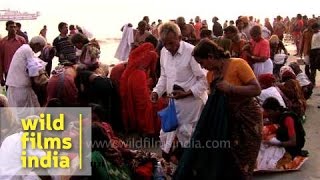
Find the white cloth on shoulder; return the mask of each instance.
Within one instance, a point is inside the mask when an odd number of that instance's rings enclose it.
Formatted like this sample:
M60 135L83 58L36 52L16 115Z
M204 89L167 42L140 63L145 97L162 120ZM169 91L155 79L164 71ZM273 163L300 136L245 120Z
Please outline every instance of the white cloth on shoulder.
M39 67L38 60L40 63L40 59L35 56L34 52L29 45L30 44L25 44L18 48L13 57L10 66L7 76L6 83L7 86L18 87L31 87L32 83L31 84L31 79L29 74L28 71L31 71L31 74L37 74L37 69L39 69ZM30 70L26 67L29 66Z
M39 71L41 70L45 70L45 68L47 64L47 63L40 59L40 58L35 57L31 59L27 59L27 66L26 66L28 71L28 75L31 77L34 77L39 76Z

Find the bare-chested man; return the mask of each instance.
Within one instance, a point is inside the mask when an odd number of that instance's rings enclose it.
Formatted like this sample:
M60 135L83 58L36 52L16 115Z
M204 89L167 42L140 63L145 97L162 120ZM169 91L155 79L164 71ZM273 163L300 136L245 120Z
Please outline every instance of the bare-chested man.
M189 24L186 24L185 19L184 17L178 17L176 21L176 22L178 25L181 31L182 36L182 40L191 44L195 45L196 43L196 39L195 30L193 26Z
M147 29L148 24L147 23L147 22L143 20L139 22L138 25L137 31L134 34L134 42L132 44L132 49L136 48L137 47L141 44L144 43L144 42L146 38L147 37L151 34Z

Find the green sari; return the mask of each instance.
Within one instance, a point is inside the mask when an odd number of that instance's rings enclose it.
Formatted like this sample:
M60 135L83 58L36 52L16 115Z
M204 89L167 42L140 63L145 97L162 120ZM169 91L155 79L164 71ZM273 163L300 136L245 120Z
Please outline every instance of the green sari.
M124 165L121 167L119 167L113 164L107 160L105 158L99 151L95 151L91 153L92 163L91 161L92 169L92 174L94 178L94 179L105 180L131 180L129 168Z

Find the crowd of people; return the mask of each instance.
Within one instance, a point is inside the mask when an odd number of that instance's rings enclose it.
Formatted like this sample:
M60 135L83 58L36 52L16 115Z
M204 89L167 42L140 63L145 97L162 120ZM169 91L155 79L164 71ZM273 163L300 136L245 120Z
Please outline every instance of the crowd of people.
M290 160L308 155L303 149L305 142L305 132L303 127L307 101L311 96L316 83L316 71L320 69L320 18L309 18L300 14L291 19L277 16L272 24L267 17L263 25L252 17L241 16L236 20L222 26L217 16L212 18L213 26L210 30L205 20L195 17L195 22L186 23L184 16L164 23L159 19L158 24L154 22L150 25L148 16L143 17L135 29L130 22L121 28L123 35L115 56L121 62L110 69L99 60L101 52L99 42L86 36L79 28L61 21L58 25L59 34L50 44L46 39L46 26L41 30L39 35L30 39L26 36L21 36L18 23L9 20L6 24L8 35L0 40L0 75L1 85L6 87L6 96L0 94L0 107L92 107L92 141L107 141L114 145L106 148L93 147L89 158L96 163L107 162L104 167L92 166L92 179L150 179L154 175L153 171L160 159L164 166L171 163L177 165L177 170L169 173L173 179L252 179L253 171L265 166L259 159L271 149L275 148L283 154L276 160L280 162L285 153ZM19 138L21 124L10 116L9 112L1 115L1 134L0 158L9 157L16 158L15 151L8 150ZM160 138L162 155L156 156L145 151L134 151L119 137L128 136L133 133L145 138ZM178 124L174 131L164 132L161 125L161 120L157 113L167 107L169 98L174 99ZM221 138L230 143L228 148L212 148L205 152L190 146L191 142L199 140L201 144ZM289 36L296 46L296 56L304 56L305 70L301 70L300 65L296 62L287 62L289 54L284 42ZM265 137L265 129L269 127L276 124L272 137ZM59 65L52 70L52 59L58 57ZM0 175L7 171L5 164L0 164ZM89 177L72 176L68 179L84 179ZM281 166L276 163L269 169ZM222 157L215 158L218 153ZM35 56L39 51L41 56ZM217 110L221 107L224 111Z

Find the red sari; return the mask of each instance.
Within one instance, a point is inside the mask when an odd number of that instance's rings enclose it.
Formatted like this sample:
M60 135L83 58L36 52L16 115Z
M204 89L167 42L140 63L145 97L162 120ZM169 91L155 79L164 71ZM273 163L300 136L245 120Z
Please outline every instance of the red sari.
M150 99L149 78L147 71L154 72L158 56L155 49L151 43L144 43L132 51L129 57L127 69L124 72L121 77L120 84L120 91L122 108L123 122L125 130L131 132L136 132L148 135L154 135L160 131L160 121L157 115L157 111L162 107L158 104L153 104Z
M127 64L127 62L123 62L125 63L120 63L114 66L111 71L110 76L110 78L114 84L119 94L119 85L121 77L126 68Z

